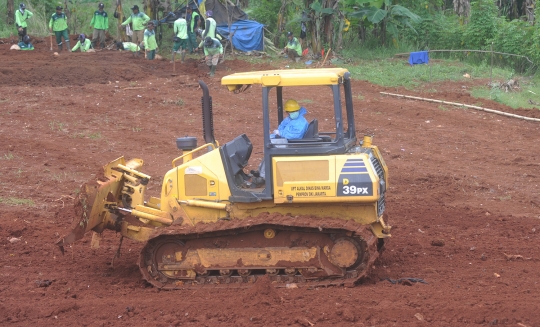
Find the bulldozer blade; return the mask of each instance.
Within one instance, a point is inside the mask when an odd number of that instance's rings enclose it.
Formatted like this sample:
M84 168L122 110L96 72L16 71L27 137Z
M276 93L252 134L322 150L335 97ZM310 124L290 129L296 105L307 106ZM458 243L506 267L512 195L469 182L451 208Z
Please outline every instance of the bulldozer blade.
M56 243L64 254L64 246L72 243L84 237L86 233L92 230L100 234L105 229L120 230L120 226L115 222L116 215L110 213L106 205L116 205L118 196L120 194L122 185L122 173L112 169L119 164L125 165L125 159L121 157L103 167L103 173L99 176L97 181L94 181L83 184L80 192L75 199L74 209L76 218L73 223L71 233L60 238Z

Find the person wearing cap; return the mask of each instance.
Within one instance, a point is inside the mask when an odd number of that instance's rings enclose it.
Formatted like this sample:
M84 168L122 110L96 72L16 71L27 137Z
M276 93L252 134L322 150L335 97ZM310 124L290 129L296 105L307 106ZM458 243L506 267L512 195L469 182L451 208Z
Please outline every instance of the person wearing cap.
M175 54L179 51L181 51L181 62L183 63L185 58L186 50L188 45L187 22L184 18L178 18L174 23L174 36L175 34L174 40L172 56L173 63L175 59Z
M155 57L156 52L158 48L155 36L155 22L150 20L147 24L147 28L144 32L144 39L143 43L146 50L147 58L149 60L153 60Z
M137 44L130 42L124 42L118 41L117 43L116 41L116 46L117 50L125 50L133 52L138 52L141 50L139 46Z
M108 15L104 10L104 4L99 2L98 6L98 10L95 11L90 24L93 28L92 43L94 48L96 48L96 43L99 39L100 46L102 49L105 48L105 42L106 36L105 34L109 27Z
M197 12L193 12L192 8L188 6L186 10L186 19L188 30L187 29L188 39L188 46L190 53L193 53L193 50L197 48L196 37L196 32L200 24L199 20L200 16Z
M297 61L299 59L295 59L302 56L302 48L300 43L296 37L294 37L292 32L287 32L287 35L288 41L283 51L283 52L287 54L290 59L293 60Z
M15 13L15 21L18 32L19 38L19 42L22 42L25 35L26 37L27 34L27 19L33 16L33 13L27 10L26 11L26 7L24 3L20 3L19 5L19 9Z
M26 35L22 38L24 39L20 42L18 44L20 50L34 50L34 46L32 45L30 41L31 41L29 36L27 35Z
M49 22L49 30L55 33L57 43L59 52L62 51L62 38L63 38L69 52L71 52L69 37L68 27L67 22L67 18L61 6L56 6L56 12L52 16Z
M305 107L301 107L296 100L291 99L286 101L284 108L288 115L279 125L277 130L274 130L270 137L273 138L299 139L303 138L308 128L309 123L304 116L307 112L307 110Z
M214 77L216 67L218 63L220 57L223 53L223 49L222 45L220 41L214 38L206 37L204 40L204 45L203 45L206 62L210 69L210 77Z
M133 31L132 42L139 45L142 40L143 42L144 32L144 27L151 19L145 14L140 12L138 6L134 5L131 9L132 13L128 19L121 24L123 26L128 25L126 24L132 23Z
M206 38L206 37L210 37L214 39L221 40L221 36L218 34L216 34L216 29L217 25L215 20L212 18L213 14L213 10L208 10L207 9L206 14L207 19L205 21L205 30L198 30L198 34L200 35L202 39L195 51L198 51L199 48L203 48L204 42Z
M205 29L206 30L202 31L201 36L203 40L207 37L215 38L220 39L219 37L216 37L216 29L217 25L215 20L213 17L213 11L211 10L207 10L206 12Z
M78 38L78 40L77 44L73 47L72 51L75 51L80 48L81 50L81 52L86 52L91 48L92 44L92 42L88 39L87 39L85 34L80 34Z

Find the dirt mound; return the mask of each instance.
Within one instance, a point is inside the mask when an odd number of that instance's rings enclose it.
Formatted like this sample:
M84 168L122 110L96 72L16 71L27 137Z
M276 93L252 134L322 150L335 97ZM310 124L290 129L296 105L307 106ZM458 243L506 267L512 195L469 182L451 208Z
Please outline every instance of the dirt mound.
M275 287L266 275L257 279L256 281L243 296L242 301L242 305L246 306L273 305L281 303L281 298L277 291Z

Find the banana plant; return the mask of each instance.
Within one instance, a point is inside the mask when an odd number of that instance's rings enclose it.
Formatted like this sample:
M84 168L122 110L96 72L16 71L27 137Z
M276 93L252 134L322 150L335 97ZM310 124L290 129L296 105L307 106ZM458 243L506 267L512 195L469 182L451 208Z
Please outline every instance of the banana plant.
M391 0L371 1L365 0L356 0L356 4L361 4L365 5L356 11L351 13L350 16L366 20L371 24L379 26L380 30L380 40L382 45L386 44L386 33L390 34L394 40L397 40L399 36L399 30L405 28L409 28L416 32L412 24L413 23L419 23L421 20L420 16L412 12L408 9L400 5L393 5ZM381 3L382 1L382 6L375 6Z
M312 26L311 41L311 45L312 49L315 53L319 53L322 47L321 34L325 34L329 39L329 33L331 39L331 17L334 13L334 5L338 2L334 1L324 1L328 7L324 7L319 0L317 0L312 2L309 6Z

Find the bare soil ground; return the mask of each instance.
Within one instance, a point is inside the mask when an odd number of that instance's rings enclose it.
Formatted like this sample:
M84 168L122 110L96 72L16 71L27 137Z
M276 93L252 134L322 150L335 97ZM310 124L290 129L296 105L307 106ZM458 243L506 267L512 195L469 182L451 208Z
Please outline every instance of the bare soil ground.
M394 234L370 278L354 288L285 289L273 287L266 278L245 289L207 289L161 292L143 282L135 262L142 244L124 240L121 258L111 267L120 236L106 231L99 250L91 250L89 234L62 255L53 243L68 231L73 218L71 198L82 183L92 179L102 165L122 155L145 159L144 172L154 177L149 191L159 193L161 178L177 155L174 138L191 134L202 140L199 79L207 81L214 100L215 136L222 144L243 132L251 138L257 150L261 148L260 87L254 87L239 95L230 94L218 80L206 78L207 67L192 58L179 68L179 76L172 77L170 62L149 62L126 53L107 51L90 54L64 52L57 58L42 43L35 52L13 52L6 44L0 46L0 318L1 325L120 326L351 326L540 326L540 251L540 124L472 110L382 96L379 91L403 93L479 105L526 115L531 111L516 111L491 101L471 98L466 90L483 80L432 84L428 93L378 87L359 80L353 83L357 130L375 135L374 141L382 150L391 173L386 212ZM286 96L298 99L323 125L333 114L322 104L330 94L300 89L287 92ZM227 60L217 71L218 78L233 72L270 69L270 64L253 65L239 60ZM423 278L427 283L393 284L383 278L397 279L406 277ZM255 150L250 161L258 163L262 154ZM286 61L272 64L284 68Z

